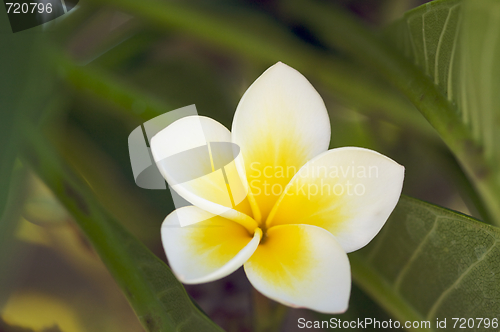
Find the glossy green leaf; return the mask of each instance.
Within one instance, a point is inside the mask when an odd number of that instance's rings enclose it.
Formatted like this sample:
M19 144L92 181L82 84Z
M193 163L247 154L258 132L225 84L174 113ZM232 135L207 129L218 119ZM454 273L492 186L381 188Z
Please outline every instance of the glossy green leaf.
M402 197L398 205L381 232L366 248L350 255L354 278L358 285L372 296L400 321L410 320L431 321L431 330L436 330L436 319L447 319L447 329L453 330L453 318L479 318L500 319L500 229L484 224L470 217L408 197ZM467 331L484 331L484 324L479 329L477 320L474 327Z
M496 128L500 123L500 96L498 92L500 88L500 11L500 0L475 0L471 1L451 0L438 0L417 8L409 12L389 30L392 36L392 43L427 74L454 105L463 122L467 125L473 136L484 148L484 155L496 163L500 160L500 133Z
M95 199L95 195L82 179L76 176L59 158L57 153L44 138L37 134L36 129L31 127L24 130L26 138L26 146L23 153L24 159L50 188L67 209L73 216L123 291L146 330L150 332L157 331L167 332L171 331L182 332L201 331L208 332L223 331L206 317L191 300L184 288L172 273L168 266L152 253L105 210L101 206Z
M500 174L497 166L500 161L500 104L500 32L500 0L435 0L406 13L402 19L394 23L387 31L392 44L427 75L449 101L450 107L455 113L457 118L465 126L472 141L463 145L456 153L473 179L496 220L500 220L500 210L498 202L500 194ZM434 112L439 113L443 110L436 107ZM458 142L463 138L458 136L454 138Z

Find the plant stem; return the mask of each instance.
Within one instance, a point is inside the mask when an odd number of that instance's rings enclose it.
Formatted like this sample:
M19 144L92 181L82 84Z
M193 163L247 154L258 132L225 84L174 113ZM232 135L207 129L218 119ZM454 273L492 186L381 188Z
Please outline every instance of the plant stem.
M271 300L254 289L252 289L252 293L254 301L254 332L275 332L279 331L288 310L286 306Z

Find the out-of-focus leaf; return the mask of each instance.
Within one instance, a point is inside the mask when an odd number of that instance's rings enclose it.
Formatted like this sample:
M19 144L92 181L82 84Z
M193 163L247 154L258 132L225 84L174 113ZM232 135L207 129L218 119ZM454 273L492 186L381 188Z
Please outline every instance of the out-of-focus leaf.
M31 329L21 328L23 327L17 327L10 324L7 324L0 316L0 331L3 332L36 332Z
M2 38L2 45L0 48L0 63L2 67L2 73L0 76L0 189L0 218L2 215L6 205L11 178L12 169L16 158L18 141L17 127L19 108L19 100L24 91L29 70L29 64L35 43L34 43L36 35L28 31L15 34L13 33L9 24L7 15L0 15L0 34Z
M165 215L163 211L157 211L152 203L135 184L131 176L130 181L123 175L118 163L105 153L86 135L78 128L68 125L67 130L54 138L52 142L61 153L66 161L73 166L77 173L81 175L91 187L96 198L109 213L114 216L139 239L148 244L159 243L158 226ZM167 199L163 199L163 205L169 206ZM80 147L75 150L75 146ZM98 164L99 168L94 167Z
M29 163L52 190L73 216L90 241L101 258L125 294L141 322L147 331L177 331L181 332L202 331L206 332L222 330L212 322L193 304L183 287L165 263L155 256L117 221L106 212L94 198L92 191L66 166L62 164L57 154L36 130L31 127L23 131L26 135L26 146L24 153L25 160Z
M11 295L2 310L5 319L11 324L35 329L40 332L40 327L59 326L63 332L88 331L123 332L136 332L143 331L141 326L119 288L95 252L73 221L41 226L23 220L15 235L20 240L18 252L25 253L22 257L16 254L16 262L1 266L6 270L25 271L29 268L29 273L17 273L17 279L1 286L11 289Z
M26 174L29 179L29 194L25 202L23 209L23 217L32 223L44 226L57 225L68 221L69 217L68 213L61 204L54 196L53 194L40 179L32 174Z
M10 263L19 258L16 254L16 248L14 236L16 228L20 219L25 195L25 188L24 181L27 173L25 168L21 167L16 167L10 176L13 185L10 188L7 199L7 205L3 215L0 216L0 266L2 267L2 271L0 274L0 285L4 285L14 277L13 273L10 269L6 268ZM11 290L6 287L0 287L0 309L5 302L11 291Z
M46 65L43 51L44 41L49 32L43 31L41 27L37 27L17 33L13 33L9 24L7 15L3 13L0 17L0 34L1 38L0 55L1 72L0 77L0 266L4 267L8 266L8 260L12 262L19 258L12 235L19 221L22 204L24 199L22 179L25 174L23 169L19 175L17 170L13 171L20 141L20 126L22 117L27 117L33 120L38 118L40 112L48 101L53 84L50 68ZM3 268L0 277L0 285L4 285L7 279L14 278L15 271ZM3 303L6 296L11 290L7 287L0 287L0 307Z
M446 318L448 329L453 330L453 318L480 318L500 319L500 230L464 215L414 199L403 197L381 232L366 248L350 255L354 279L356 283L399 320L403 321L410 317L414 320L431 322L431 330L436 330L436 318L442 320ZM475 328L469 330L482 331L486 326L475 323Z
M119 81L109 74L103 72L96 68L87 66L83 67L75 64L66 57L58 53L54 53L54 58L60 71L65 79L71 83L74 87L84 90L106 100L110 104L125 109L136 116L140 115L149 119L167 111L173 109L161 101L133 88L129 85Z
M7 322L11 322L15 325L24 327L20 331L28 331L45 332L85 332L74 311L62 301L56 297L41 293L25 291L25 292L14 293L7 304L2 311L2 316ZM14 329L12 332L18 331Z
M368 113L386 114L390 120L402 123L409 127L418 127L428 135L433 134L420 116L411 112L412 108L406 100L358 66L333 55L324 53L304 43L267 17L250 10L242 10L236 6L219 6L206 2L202 6L184 2L144 0L139 2L131 0L105 0L106 4L114 6L142 19L144 23L152 27L174 32L181 31L185 35L223 51L225 55L236 55L253 60L262 66L269 66L280 60L292 66L309 77L319 80L342 101ZM406 112L401 110L411 110Z
M0 18L0 34L1 38L0 57L1 73L0 78L0 218L4 212L6 205L9 188L12 178L12 171L18 151L20 139L20 125L22 117L38 118L46 103L52 100L53 76L50 66L46 65L45 47L46 37L52 33L44 30L40 26L16 33L12 32L7 15L3 14Z

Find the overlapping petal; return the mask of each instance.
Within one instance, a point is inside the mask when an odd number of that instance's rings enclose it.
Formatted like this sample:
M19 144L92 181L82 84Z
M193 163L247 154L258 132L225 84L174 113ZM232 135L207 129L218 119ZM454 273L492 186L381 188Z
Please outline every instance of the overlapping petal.
M188 206L176 210L167 217L162 225L161 233L163 245L172 270L183 283L192 284L208 282L222 278L230 274L242 266L255 251L261 238L262 233L260 229L256 229L254 234L250 234L246 228L235 222L222 217L211 214L194 206ZM182 228L179 221L180 217L200 221Z
M268 229L262 243L244 266L246 274L254 287L263 294L283 304L296 307L306 307L320 312L331 313L338 313L343 312L347 309L350 292L351 281L350 266L346 253L331 233L319 227L308 225L281 225Z
M192 204L212 213L223 216L247 225L256 224L250 217L251 211L247 198L248 187L246 179L241 177L236 168L236 160L241 159L241 154L236 145L231 142L231 135L228 129L216 121L206 117L194 116L189 116L176 121L153 137L151 141L151 151L160 171L171 187L183 198Z
M361 148L348 147L330 150L310 161L301 169L288 185L268 220L269 226L284 224L307 224L321 227L332 233L342 246L346 252L351 252L365 246L380 230L398 202L402 188L405 168L389 158L374 151Z
M330 127L329 118L322 98L304 76L294 69L282 63L277 63L261 75L249 88L242 97L235 114L232 127L233 142L240 146L244 157L244 166L250 186L252 207L256 213L257 205L261 215L254 213L257 220L265 220L286 185L297 171L309 160L315 156L327 150L330 139Z

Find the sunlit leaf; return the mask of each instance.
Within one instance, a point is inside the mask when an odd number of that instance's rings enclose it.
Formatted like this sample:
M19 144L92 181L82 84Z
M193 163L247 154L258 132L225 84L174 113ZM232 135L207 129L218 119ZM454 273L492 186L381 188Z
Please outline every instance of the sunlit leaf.
M58 331L69 332L86 332L82 325L78 320L78 316L76 312L57 297L35 292L20 292L12 295L6 305L3 309L2 314L3 319L10 324L37 331L50 331L54 332ZM12 332L17 331L13 328Z
M11 325L6 322L0 317L0 331L5 332L36 332L31 329L24 328L16 326Z

